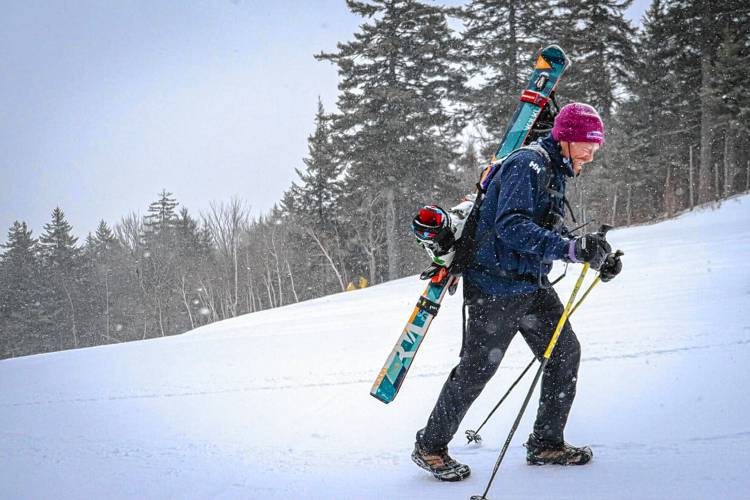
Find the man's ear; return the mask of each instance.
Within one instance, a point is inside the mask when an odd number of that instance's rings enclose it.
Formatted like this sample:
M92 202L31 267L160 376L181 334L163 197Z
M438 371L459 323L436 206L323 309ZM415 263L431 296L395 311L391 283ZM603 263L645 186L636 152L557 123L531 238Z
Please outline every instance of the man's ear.
M571 159L570 158L570 143L567 141L560 141L561 151L564 157Z

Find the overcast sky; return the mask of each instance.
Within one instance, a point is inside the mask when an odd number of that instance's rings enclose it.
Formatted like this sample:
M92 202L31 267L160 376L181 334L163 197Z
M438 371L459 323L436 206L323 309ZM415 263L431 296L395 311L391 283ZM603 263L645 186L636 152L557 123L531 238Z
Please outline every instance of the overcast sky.
M164 187L196 216L207 209L210 201L226 201L236 195L248 201L256 214L271 207L295 178L294 167L301 167L320 95L328 110L335 105L338 77L334 65L314 60L313 53L335 50L335 42L350 40L361 20L347 11L344 0L82 1L5 0L0 17L0 242L6 242L7 230L16 219L26 221L38 238L54 207L60 206L81 239L102 219L113 225L132 210L143 214ZM628 13L637 20L646 8L648 0L638 0Z

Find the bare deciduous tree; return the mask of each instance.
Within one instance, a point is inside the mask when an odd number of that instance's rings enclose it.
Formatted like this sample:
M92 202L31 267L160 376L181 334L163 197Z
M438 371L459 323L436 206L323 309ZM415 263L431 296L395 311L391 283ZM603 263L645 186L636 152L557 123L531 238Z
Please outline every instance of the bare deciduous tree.
M239 250L243 232L247 230L248 225L250 208L246 206L245 202L237 198L233 198L228 204L211 202L209 212L202 215L205 226L209 231L217 248L220 262L225 278L225 288L223 292L226 297L227 314L231 317L238 315L238 306L240 298L240 281Z

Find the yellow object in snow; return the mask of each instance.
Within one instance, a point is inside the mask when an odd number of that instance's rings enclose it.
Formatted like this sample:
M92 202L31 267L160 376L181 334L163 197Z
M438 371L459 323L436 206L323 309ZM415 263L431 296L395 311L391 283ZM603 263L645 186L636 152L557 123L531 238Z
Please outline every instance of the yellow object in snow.
M353 282L349 282L349 283L346 288L346 291L353 291L359 288L360 289L366 288L369 284L369 282L366 278L362 277L359 277L356 284Z

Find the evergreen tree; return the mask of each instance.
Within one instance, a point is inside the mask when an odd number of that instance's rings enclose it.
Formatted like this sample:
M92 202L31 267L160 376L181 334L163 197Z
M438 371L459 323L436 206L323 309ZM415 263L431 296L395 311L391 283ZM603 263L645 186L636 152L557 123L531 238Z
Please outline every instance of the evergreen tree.
M614 118L628 79L636 59L634 47L635 30L623 14L633 0L560 0L555 7L557 14L556 22L551 25L550 38L558 41L571 59L571 64L558 88L561 104L571 101L585 102L595 107L601 115L607 130L608 141L593 163L585 167L586 173L572 184L569 195L573 199L583 203L590 219L610 223L614 218L617 207L620 183L617 178L620 168L610 162L609 158L615 151L613 139L621 128Z
M158 335L163 336L173 333L173 319L171 312L176 307L175 303L176 297L173 292L177 286L174 280L174 273L177 262L177 242L176 231L178 220L175 210L178 204L169 192L162 190L157 201L151 203L148 210L149 214L144 217L143 227L145 248L139 263L139 270L143 289L153 310L153 317Z
M308 139L309 156L302 160L307 168L302 172L299 168L295 170L301 181L296 202L298 210L307 215L306 224L313 224L317 230L323 230L332 222L337 200L342 190L340 179L342 171L341 163L338 159L330 137L331 129L330 118L325 115L324 108L319 98L317 113L315 117L316 130Z
M625 11L632 4L632 0L560 0L556 6L559 12L556 22L552 24L551 35L564 47L572 62L570 67L560 85L559 91L567 100L587 102L598 110L606 125L614 111L624 88L625 83L636 60L634 45L636 30L625 17Z
M747 90L750 79L750 30L727 26L722 31L721 43L718 48L715 68L711 75L712 79L711 89L715 102L720 103L717 110L719 120L730 120L734 122L733 126L746 133L750 132L750 94ZM743 11L738 10L739 24L746 26L750 25L750 6Z
M162 190L157 201L150 204L148 210L148 214L144 219L144 232L148 239L158 238L162 236L169 238L171 231L176 227L177 221L177 216L175 210L178 204L174 198L172 198L172 193L166 192L166 190Z
M119 248L120 244L113 232L105 221L101 220L98 225L94 235L88 234L86 245L86 251L94 256L105 255L114 250Z
M468 140L465 146L465 150L457 162L457 176L459 180L458 190L464 193L468 193L471 189L478 181L484 164L481 160L477 152L474 140ZM461 193L457 193L459 197Z
M124 248L105 221L101 220L94 235L89 235L86 243L88 291L87 295L88 303L88 320L89 342L93 345L121 341L120 332L124 327L125 320L124 297L127 293L127 256Z
M371 21L362 25L352 41L338 44L338 52L318 54L317 58L337 63L340 77L338 107L334 128L338 141L337 147L347 159L347 191L360 193L383 192L385 200L385 228L387 244L387 276L392 280L405 270L401 263L414 246L403 247L404 242L411 241L406 234L407 220L423 198L436 199L451 183L449 164L455 159L457 146L455 138L462 125L451 113L447 103L462 96L465 77L456 67L458 44L447 24L443 8L409 0L346 0L351 11Z
M680 124L699 123L689 107L689 101L677 91L679 84L679 75L675 72L680 51L669 31L671 22L661 1L654 0L643 19L643 27L636 46L640 57L633 67L633 73L627 81L628 98L619 111L616 122L619 128L611 141L616 150L611 163L621 173L618 179L626 185L630 195L631 216L636 220L644 220L664 212L673 213L689 202L689 160L687 153L691 135L689 131L679 134L675 133Z
M35 269L38 260L36 251L37 241L33 238L31 229L29 230L26 223L16 221L9 230L8 235L8 242L0 246L6 250L2 255L2 262L13 275L20 278L27 274L31 275ZM0 307L7 306L8 302L3 301Z
M279 211L279 219L288 229L284 236L292 237L308 250L294 259L288 271L289 276L298 275L298 282L312 277L310 285L299 288L304 297L307 290L319 295L340 290L340 283L335 275L339 270L333 262L335 272L331 272L331 254L338 246L339 223L337 214L342 213L341 206L343 187L341 178L343 167L331 138L331 118L326 115L322 104L319 99L317 113L315 119L315 132L308 138L309 156L303 160L306 166L304 170L296 169L301 184L294 183L284 194Z
M77 242L77 238L72 235L72 227L65 218L64 212L57 206L52 213L52 221L44 225L45 234L40 237L39 243L42 255L50 266L61 268L72 266L75 260L80 254L79 249L75 246Z
M674 0L668 4L667 15L671 22L670 31L680 49L679 90L686 96L691 96L690 103L692 107L691 113L699 119L699 143L700 159L697 171L697 199L701 204L720 196L718 179L720 173L714 169L721 151L718 146L725 127L720 124L718 118L722 104L720 96L715 92L718 55L722 42L722 36L727 29L741 39L743 33L747 33L748 6L745 0L729 0L721 2L711 2L700 0ZM739 73L748 70L737 67Z
M0 257L0 357L6 357L36 353L48 342L40 328L43 297L41 287L40 263L37 251L37 242L33 237L25 222L16 221L10 229L8 235L8 242L1 246L6 250Z
M27 224L23 222L16 221L11 227L8 234L8 243L0 246L6 249L2 256L5 262L13 262L21 266L25 266L34 255L34 249L36 245L36 241L32 236L32 231L28 229Z
M721 28L721 37L711 75L711 102L716 105L714 111L718 127L724 128L720 135L723 140L723 155L722 184L718 186L721 197L726 197L747 186L747 179L738 187L739 159L746 155L741 154L743 136L747 137L750 133L750 95L747 90L750 79L750 32L747 28L750 24L750 4L742 8L738 8L731 13L729 22ZM748 169L742 168L745 178L748 174Z
M52 211L52 221L44 225L44 231L39 240L40 251L43 263L43 273L49 284L43 303L46 315L46 327L59 331L59 348L79 347L81 321L79 308L83 291L80 286L83 276L80 248L76 247L77 238L72 235L72 226L68 223L62 210L58 207Z
M472 76L482 82L470 94L469 101L475 118L483 127L487 135L486 146L494 151L512 115L530 72L535 52L550 43L544 35L549 31L552 10L547 2L539 0L526 1L514 0L472 0L462 12L465 28L462 38L466 47L465 55Z

